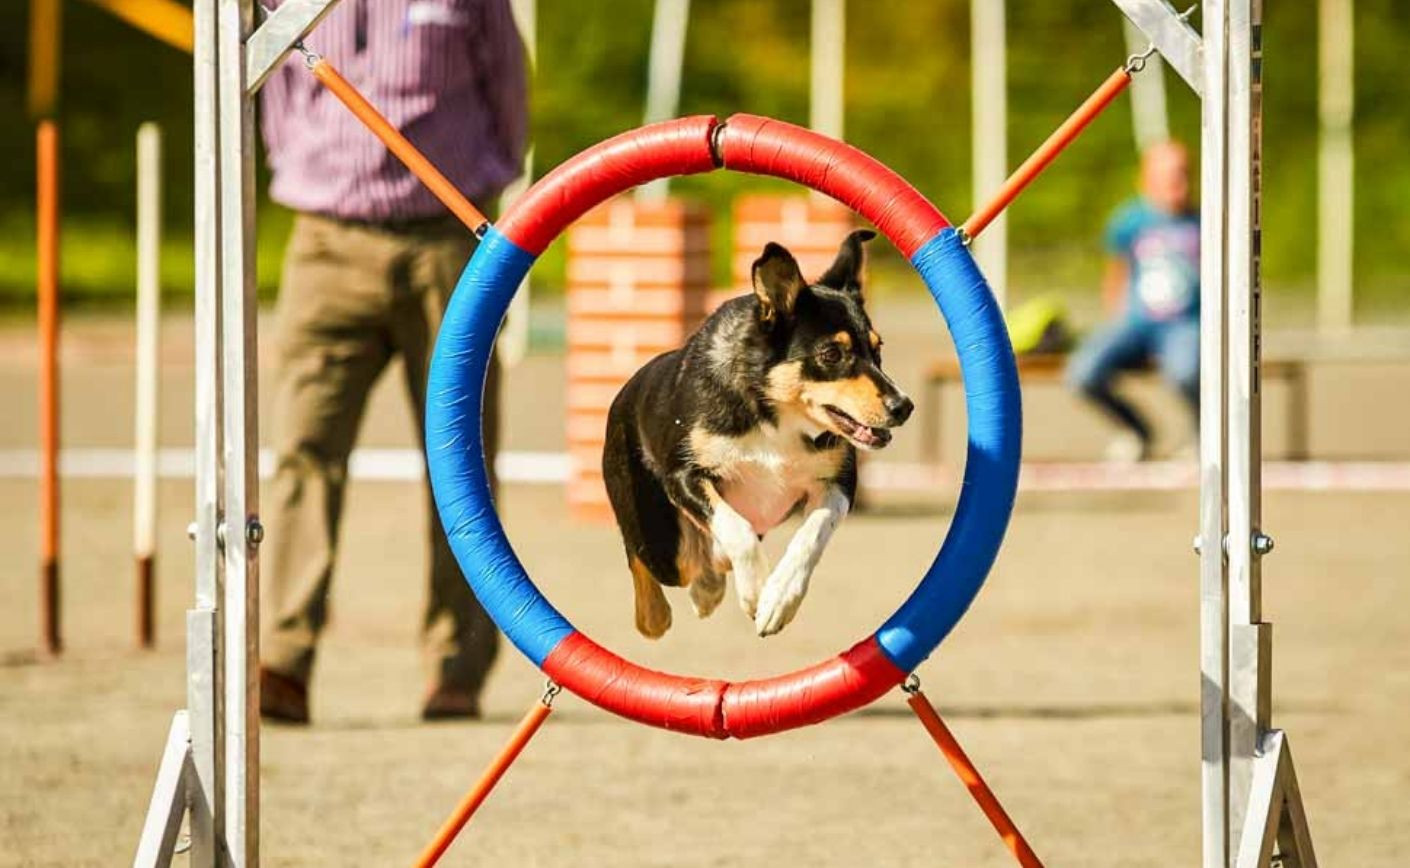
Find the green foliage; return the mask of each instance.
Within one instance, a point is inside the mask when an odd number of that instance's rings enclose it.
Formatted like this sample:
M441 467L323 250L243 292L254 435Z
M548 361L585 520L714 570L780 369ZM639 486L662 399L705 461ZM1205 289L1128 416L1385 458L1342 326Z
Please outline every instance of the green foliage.
M189 59L81 2L66 3L62 94L66 289L82 297L127 296L131 272L134 134L140 121L158 119L166 131L168 288L177 294L190 290L191 104ZM846 137L891 165L958 221L970 207L969 0L906 2L849 3L846 68ZM652 0L615 0L611 3L539 0L538 67L532 104L537 175L586 146L641 122ZM1357 292L1404 297L1410 271L1399 252L1410 247L1410 164L1402 158L1410 135L1410 80L1400 67L1401 48L1410 36L1410 20L1397 0L1357 0ZM1265 266L1270 286L1307 288L1315 267L1316 137L1316 3L1270 3L1266 9ZM1118 101L1011 210L1012 280L1020 293L1095 285L1095 240L1111 207L1131 192L1136 164L1128 109ZM717 0L693 3L680 113L752 112L808 122L808 0ZM1119 63L1125 54L1119 15L1109 4L1087 0L1008 0L1009 148L1016 165ZM22 303L32 294L33 141L29 124L12 124L0 177L0 298ZM23 117L26 28L18 22L0 31L0 111ZM779 187L768 180L716 173L680 181L674 189L718 206L717 238L728 239L727 203L738 191ZM261 288L273 286L287 218L261 201ZM1175 75L1166 71L1173 131L1197 145L1200 106ZM556 256L539 273L551 283L562 261ZM718 263L723 272L728 254L721 242Z

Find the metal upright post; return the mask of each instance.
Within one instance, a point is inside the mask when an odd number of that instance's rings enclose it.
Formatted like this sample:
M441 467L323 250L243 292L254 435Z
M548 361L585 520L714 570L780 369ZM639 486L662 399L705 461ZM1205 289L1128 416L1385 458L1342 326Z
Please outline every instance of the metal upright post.
M1272 550L1272 540L1261 529L1261 381L1262 0L1227 0L1228 50L1226 284L1227 537L1226 542L1228 647L1226 704L1228 864L1237 868L1266 868L1277 851L1282 868L1315 868L1316 863L1286 735L1271 728L1271 624L1263 622L1261 602L1261 557Z
M244 43L254 28L253 0L219 0L217 30L220 179L220 275L222 447L224 519L224 579L222 591L222 666L224 681L224 836L231 864L238 867L258 864L259 720L257 671L259 594L257 549L262 533L258 522L256 296L254 277L253 189L254 121L253 97L246 88Z
M1261 0L1228 0L1228 101L1226 231L1226 292L1227 520L1226 550L1229 636L1228 687L1229 824L1231 844L1239 839L1247 808L1252 761L1259 733L1269 728L1267 625L1261 624L1261 570L1254 543L1261 516L1259 353L1260 278L1258 264L1261 139L1257 127L1261 106L1260 36Z
M253 214L254 95L259 86L337 0L285 0L255 32L253 0L193 0L196 334L195 444L196 512L190 531L196 546L195 604L187 616L187 711L176 716L135 865L165 866L171 862L181 810L189 814L190 864L203 868L257 866L259 853L258 564L256 551L264 533L258 519L256 300L254 277ZM175 765L184 738L187 763Z
M190 792L191 863L200 866L215 865L224 833L224 752L222 647L220 632L222 561L217 531L224 519L221 508L223 435L221 423L220 228L220 176L222 164L219 143L217 20L217 0L196 0L194 7L194 188L195 312L195 601L187 616L188 704L194 779Z
M1226 86L1227 64L1227 9L1225 0L1206 0L1203 6L1203 76L1201 174L1201 266L1200 509L1198 545L1200 556L1200 612L1202 847L1204 868L1226 868L1229 859L1227 748L1227 592L1223 545L1226 534L1225 461L1226 428L1225 379L1225 221L1227 142Z

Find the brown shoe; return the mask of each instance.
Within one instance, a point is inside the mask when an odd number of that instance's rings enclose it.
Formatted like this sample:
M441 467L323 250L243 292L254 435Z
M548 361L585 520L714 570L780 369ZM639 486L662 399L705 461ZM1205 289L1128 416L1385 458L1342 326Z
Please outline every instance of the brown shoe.
M423 706L422 717L424 721L467 719L480 719L481 711L478 696L464 689L441 684L431 690Z
M262 667L259 674L260 686L260 711L263 719L293 724L308 724L310 719L309 713L307 685L287 675Z

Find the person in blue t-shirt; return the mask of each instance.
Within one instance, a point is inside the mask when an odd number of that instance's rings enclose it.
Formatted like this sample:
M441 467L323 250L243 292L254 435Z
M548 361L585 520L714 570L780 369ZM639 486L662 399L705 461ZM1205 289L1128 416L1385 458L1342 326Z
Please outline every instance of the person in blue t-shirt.
M1107 307L1121 312L1082 343L1067 366L1070 386L1095 403L1126 430L1108 447L1108 458L1129 461L1149 458L1153 432L1135 408L1111 389L1118 372L1153 364L1187 402L1197 420L1199 389L1199 288L1200 231L1198 216L1191 203L1189 156L1185 146L1169 141L1150 147L1142 154L1140 195L1119 209L1108 224L1105 241L1108 259L1103 281L1103 300Z

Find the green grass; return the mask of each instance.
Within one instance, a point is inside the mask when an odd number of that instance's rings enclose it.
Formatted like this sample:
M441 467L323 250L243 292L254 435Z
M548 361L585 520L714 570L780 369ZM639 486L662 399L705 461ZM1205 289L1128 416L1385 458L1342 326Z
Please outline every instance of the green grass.
M136 229L130 224L82 215L64 220L61 227L60 282L64 303L85 306L118 306L132 303L136 277ZM0 307L11 309L32 306L35 296L35 227L32 221L13 214L0 222L4 240L0 245ZM257 232L257 284L262 298L273 298L277 287L282 251L292 218L290 212L272 205L261 212ZM194 295L194 261L193 238L189 228L166 231L161 248L161 281L164 296L180 298Z

